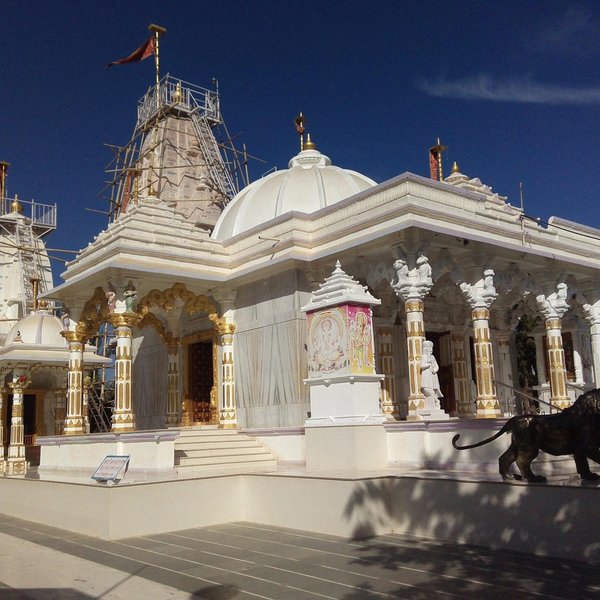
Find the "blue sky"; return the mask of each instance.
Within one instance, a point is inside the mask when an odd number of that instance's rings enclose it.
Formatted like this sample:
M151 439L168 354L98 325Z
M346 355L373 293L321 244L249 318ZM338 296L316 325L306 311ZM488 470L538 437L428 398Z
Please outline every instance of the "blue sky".
M439 137L448 147L445 174L456 159L465 175L476 176L515 204L519 204L519 182L523 182L526 213L544 219L556 215L600 228L598 147L600 140L600 2L381 1L218 1L31 1L3 0L0 31L0 159L12 163L7 183L9 194L59 205L59 230L48 240L51 247L80 249L106 224L105 218L84 209L106 210L107 204L99 198L111 153L103 144L125 144L132 134L137 100L154 80L153 61L105 69L106 63L127 55L145 40L149 22L167 27L161 50L163 72L209 88L213 76L219 79L223 112L230 132L247 144L249 152L267 162L251 165L254 179L273 166L283 169L299 147L291 120L301 109L308 118L308 130L320 148L338 165L360 171L380 182L406 171L428 176L427 150Z

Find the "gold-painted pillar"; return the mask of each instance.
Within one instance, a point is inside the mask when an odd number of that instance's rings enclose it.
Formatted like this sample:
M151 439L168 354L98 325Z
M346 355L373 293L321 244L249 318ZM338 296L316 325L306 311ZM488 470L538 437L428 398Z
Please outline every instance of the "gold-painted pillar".
M5 434L4 435L5 427L4 423L5 417L5 413L7 404L6 401L6 392L2 389L0 392L0 475L4 474L6 470L6 464L4 448L4 444Z
M219 423L225 428L233 428L237 427L237 419L235 401L234 356L234 335L236 327L234 323L228 322L226 317L222 317L215 322L215 327L218 338L219 348L219 374L221 386L221 394L219 412Z
M167 348L168 356L168 370L167 379L168 383L167 394L167 409L166 426L177 426L180 421L181 399L179 381L179 353L180 347L179 340L174 340L168 344Z
M460 417L472 417L474 412L474 408L471 401L469 383L467 373L467 367L464 338L464 333L452 333L451 338L452 368L454 383L454 388L457 404L458 413Z
M83 400L82 413L84 425L85 433L89 434L90 432L89 404L89 399L93 385L93 380L89 375L84 378L83 383Z
M115 372L115 401L112 418L112 431L121 433L135 430L135 415L133 407L132 392L132 328L140 321L137 314L120 313L111 315L111 322L115 328L117 342L116 349Z
M67 405L64 428L64 435L81 435L85 433L85 428L83 416L83 356L85 339L78 333L74 331L66 331L61 334L68 341L69 355Z
M26 461L24 439L24 428L23 413L24 391L28 386L30 382L29 378L25 375L14 375L12 382L8 384L13 393L12 412L9 444L6 471L7 475L12 476L22 476L26 474L27 466Z
M567 376L564 351L563 347L561 329L561 318L552 318L546 319L545 326L547 337L547 357L550 375L550 384L551 394L550 401L554 406L563 409L572 404L567 392Z
M388 421L400 420L400 414L399 407L396 403L395 382L393 347L393 337L392 330L387 327L380 327L378 332L380 371L385 377L382 383L382 397L381 408L386 417Z
M63 435L64 431L66 412L66 402L67 390L64 388L56 388L54 391L54 418L55 422L54 427L54 435Z
M416 420L419 418L418 411L425 408L425 398L421 389L421 370L420 365L422 353L422 346L425 339L424 322L424 300L412 298L405 301L408 360L409 390L407 420Z
M475 308L472 312L474 335L474 343L476 378L477 393L476 406L476 418L493 418L500 417L501 413L494 382L495 377L492 347L489 325L490 313L488 308Z

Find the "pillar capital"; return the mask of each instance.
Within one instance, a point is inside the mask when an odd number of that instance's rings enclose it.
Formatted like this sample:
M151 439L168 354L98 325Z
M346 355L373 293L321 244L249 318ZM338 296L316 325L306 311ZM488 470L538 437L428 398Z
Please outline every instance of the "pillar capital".
M489 308L498 296L494 283L495 272L491 269L484 269L482 277L472 284L465 282L458 284L463 295L473 310L473 319L480 318L484 318L489 319ZM476 317L475 314L478 311L485 311L488 315L484 317Z
M406 302L413 300L423 300L430 290L433 285L432 272L428 257L423 252L419 252L415 261L413 268L409 268L408 260L404 258L398 258L393 265L396 272L396 278L390 282L397 296L402 298Z
M84 344L87 338L87 336L80 331L62 331L61 334L69 344L72 343L77 343Z
M546 290L550 293L545 294L543 293L537 295L536 298L538 309L542 315L547 320L556 319L560 320L569 309L569 305L567 300L568 288L566 283L558 283L553 289L553 291Z
M109 321L115 328L119 328L126 327L130 329L138 325L141 319L139 315L134 313L112 313L109 317Z

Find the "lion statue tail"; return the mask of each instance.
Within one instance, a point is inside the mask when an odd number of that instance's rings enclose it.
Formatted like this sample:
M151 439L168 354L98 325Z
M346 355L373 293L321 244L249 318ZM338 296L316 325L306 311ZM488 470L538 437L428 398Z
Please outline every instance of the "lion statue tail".
M491 442L495 440L504 434L512 430L513 419L511 419L505 423L505 424L497 433L490 437L479 442L470 445L460 446L456 443L460 437L460 434L456 434L452 439L452 444L455 449L460 450L470 449L482 446Z

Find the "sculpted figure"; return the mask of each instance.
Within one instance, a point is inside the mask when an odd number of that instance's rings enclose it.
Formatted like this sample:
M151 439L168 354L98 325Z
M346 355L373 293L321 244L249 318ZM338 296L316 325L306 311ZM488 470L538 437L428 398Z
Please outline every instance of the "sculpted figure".
M134 312L134 303L136 295L136 290L132 290L130 289L131 290L126 290L124 293L125 298L126 312Z
M600 388L583 393L573 405L554 415L525 415L512 417L495 435L477 443L465 446L456 445L461 434L455 435L452 441L454 448L460 450L475 448L490 443L505 433L511 433L511 444L507 451L499 457L499 472L504 480L523 479L529 482L543 482L547 479L532 472L531 463L538 455L540 450L555 456L573 454L578 474L584 480L599 480L600 476L590 471L588 458L600 464ZM510 468L515 461L520 471L520 475L511 473Z
M428 409L435 409L439 410L441 408L439 399L442 395L440 388L439 379L437 374L439 370L439 366L433 354L433 342L424 340L420 365L421 373L421 388L425 398L425 407Z
M110 313L114 313L116 308L116 302L117 296L115 292L111 290L107 292L106 291L105 297L106 295L108 305L108 309Z

